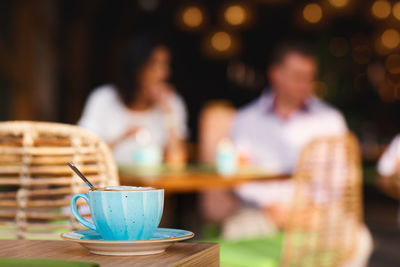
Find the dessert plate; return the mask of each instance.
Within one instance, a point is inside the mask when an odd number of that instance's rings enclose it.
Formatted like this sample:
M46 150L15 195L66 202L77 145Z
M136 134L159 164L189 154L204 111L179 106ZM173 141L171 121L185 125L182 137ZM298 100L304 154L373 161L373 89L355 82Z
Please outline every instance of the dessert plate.
M92 230L84 230L65 233L60 236L65 240L66 240L78 243L89 250L92 254L123 256L156 254L164 252L167 248L175 243L175 242L189 239L193 237L194 233L184 230L164 228L158 228L153 235L151 239L145 240L132 240L116 241L103 240L100 235L100 234Z

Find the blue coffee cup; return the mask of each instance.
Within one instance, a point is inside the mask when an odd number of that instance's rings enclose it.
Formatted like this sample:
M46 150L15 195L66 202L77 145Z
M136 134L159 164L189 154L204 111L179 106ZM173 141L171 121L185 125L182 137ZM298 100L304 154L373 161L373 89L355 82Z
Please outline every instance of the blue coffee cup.
M106 189L89 190L88 194L80 193L73 196L71 200L71 207L72 213L81 224L99 233L104 240L143 240L150 239L160 223L163 211L164 197L164 189L142 188L136 188L133 190L116 190ZM89 222L80 215L77 209L76 203L79 198L83 198L89 204L92 219L94 224Z

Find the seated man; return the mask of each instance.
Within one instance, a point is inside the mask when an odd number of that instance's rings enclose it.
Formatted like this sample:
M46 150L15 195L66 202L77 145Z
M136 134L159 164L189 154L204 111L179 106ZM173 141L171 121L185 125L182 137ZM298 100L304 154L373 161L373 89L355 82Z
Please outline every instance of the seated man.
M259 98L239 111L235 118L231 135L235 144L240 148L244 147L250 155L251 163L260 167L269 173L280 174L288 174L293 173L301 150L305 145L313 139L320 137L344 134L347 130L345 120L340 112L317 98L313 94L313 85L317 72L317 61L311 50L304 44L294 42L280 45L277 50L273 53L273 57L267 72L271 86L269 90L265 90ZM268 183L258 182L241 185L236 192L243 201L252 203L264 209L274 222L280 227L284 222L285 208L292 197L292 182L287 180L282 182Z
M347 131L346 122L340 112L314 96L313 87L317 72L317 59L306 45L293 42L278 46L277 50L273 52L273 57L267 72L271 87L263 92L259 98L236 113L231 133L231 137L239 150L243 149L250 157L250 162L260 167L268 173L281 174L290 174L294 172L302 149L311 141L317 138L344 135ZM251 203L260 209L265 211L263 215L270 219L279 227L283 227L286 221L289 205L293 195L294 185L292 180L272 182L254 182L241 185L235 190L242 202ZM366 227L362 226L358 237L357 248L351 258L339 266L366 266L372 247L371 237ZM240 232L247 228L245 219L241 215L242 211L224 220L223 234L225 239L241 240ZM221 246L222 253L226 252L229 248ZM254 228L258 225L253 223L250 228ZM252 221L256 220L257 216L252 216ZM221 196L218 203L222 203ZM253 230L252 235L256 236Z

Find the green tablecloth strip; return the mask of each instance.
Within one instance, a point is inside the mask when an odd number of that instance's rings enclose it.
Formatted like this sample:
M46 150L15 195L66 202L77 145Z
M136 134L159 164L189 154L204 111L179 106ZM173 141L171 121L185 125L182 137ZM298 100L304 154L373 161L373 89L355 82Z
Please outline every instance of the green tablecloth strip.
M49 233L60 234L71 231L71 229L70 228L50 229L42 228L44 229L28 228L25 231L29 233ZM11 233L15 231L15 227L13 226L0 226L0 240L3 240L16 239L16 237L11 235L12 236L3 234L2 236L1 232L9 232ZM43 237L38 236L34 237L29 237L26 239L35 240L61 240L61 238L58 234L57 236L51 237L47 236ZM62 224L66 224L70 221L66 220L54 220L49 222L49 224L55 225Z
M245 240L231 241L220 239L206 240L210 242L216 242L220 244L220 260L221 266L230 267L275 267L279 266L281 252L283 240L283 233L279 233L271 237L265 237Z
M0 258L0 266L9 267L96 267L100 266L98 263L92 262L75 261L67 260L39 259L35 258L36 259L28 258Z

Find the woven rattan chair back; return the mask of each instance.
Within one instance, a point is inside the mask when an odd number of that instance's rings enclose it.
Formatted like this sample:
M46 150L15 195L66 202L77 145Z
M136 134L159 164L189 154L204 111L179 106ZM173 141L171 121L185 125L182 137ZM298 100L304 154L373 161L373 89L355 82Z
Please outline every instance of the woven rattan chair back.
M351 133L341 137L322 138L313 141L303 149L294 177L295 189L291 213L286 227L281 265L285 267L326 267L337 266L351 256L356 248L357 235L361 225L362 215L362 197L360 159L360 152L357 140Z
M110 150L104 141L83 129L76 126L56 123L17 121L0 123L0 237L7 238L16 238L20 239L31 238L51 239L59 236L59 232L83 228L76 221L69 211L69 200L74 193L87 192L88 188L79 177L72 173L66 163L71 161L94 183L99 186L119 185L117 169ZM81 208L82 212L88 214L89 212L87 208ZM82 201L77 204L85 206Z

